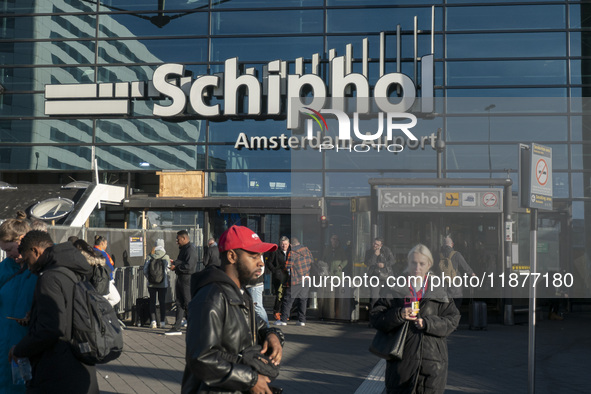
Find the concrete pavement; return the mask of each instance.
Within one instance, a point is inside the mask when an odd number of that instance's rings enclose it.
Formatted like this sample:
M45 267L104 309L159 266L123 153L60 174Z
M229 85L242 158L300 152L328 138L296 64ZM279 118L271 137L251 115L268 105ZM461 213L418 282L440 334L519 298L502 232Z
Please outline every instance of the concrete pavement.
M380 394L383 390L384 363L366 350L375 331L367 327L367 323L311 322L305 327L297 327L293 324L283 327L287 342L285 347L281 375L273 384L284 388L284 393L335 393ZM528 325L507 326L490 324L487 331L469 331L464 324L449 339L450 366L446 393L526 393L528 385ZM125 353L116 361L97 367L101 393L179 393L184 365L185 335L171 337L163 335L164 330L130 327L125 332ZM591 318L591 312L570 313L563 321L542 321L537 325L536 393L591 393L591 385L587 381L588 356L591 352L591 338L587 333Z

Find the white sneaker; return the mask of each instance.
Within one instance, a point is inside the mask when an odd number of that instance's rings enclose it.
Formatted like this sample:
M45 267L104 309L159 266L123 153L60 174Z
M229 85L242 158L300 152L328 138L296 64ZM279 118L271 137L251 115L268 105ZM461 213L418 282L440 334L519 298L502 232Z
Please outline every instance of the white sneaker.
M166 322L162 321L161 323L160 321L160 328L162 329L166 328Z
M165 335L182 335L182 332L179 330L177 330L173 328L166 332L165 331Z
M276 320L274 324L274 325L281 326L286 326L287 324L287 323L280 320Z
M187 321L184 317L181 323L181 327L187 327Z
M157 324L156 321L151 321L150 327L151 329L155 329L157 328Z
M296 326L304 326L307 324L304 322L298 321L296 324Z

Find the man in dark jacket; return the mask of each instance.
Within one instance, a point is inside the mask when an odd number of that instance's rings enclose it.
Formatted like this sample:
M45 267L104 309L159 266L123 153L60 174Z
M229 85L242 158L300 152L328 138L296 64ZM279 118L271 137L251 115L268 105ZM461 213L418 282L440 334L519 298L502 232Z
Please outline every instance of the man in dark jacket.
M384 240L379 237L375 238L371 248L366 251L364 263L368 268L368 276L372 277L376 276L379 280L379 286L372 286L370 290L370 309L373 307L379 298L380 290L386 283L388 277L393 275L394 257L390 249L383 244Z
M196 246L190 242L187 230L182 230L177 233L177 242L179 246L179 254L176 260L171 260L171 265L170 269L176 273L177 278L175 292L176 318L174 326L169 330L164 335L181 335L181 327L183 324L183 317L186 317L191 291L191 275L197 271L198 257Z
M66 338L70 338L72 333L72 311L74 284L66 275L51 268L64 267L72 271L81 278L88 278L92 273L92 268L80 252L69 242L55 245L47 232L32 230L22 239L19 249L30 270L39 276L35 290L29 324L28 334L10 351L9 358L28 358L32 365L33 374L27 390L28 393L99 393L95 367L84 364L76 359Z
M218 246L214 238L210 238L208 241L208 246L207 251L204 258L204 266L206 267L210 265L214 265L220 267L221 263Z
M273 315L276 321L281 319L281 305L285 288L285 283L287 280L287 272L286 263L290 248L290 241L288 237L282 236L279 241L278 249L273 252L268 253L268 256L266 262L266 266L272 276L272 282L275 299L273 310Z
M184 372L181 392L185 394L192 393L271 393L268 386L270 379L245 361L245 356L240 362L238 357L258 343L263 347L256 354L266 354L270 363L275 367L279 365L282 356L283 334L275 328L267 328L255 314L253 302L248 292L244 291L246 285L253 282L261 275L263 266L262 253L275 249L276 245L262 242L256 233L243 226L233 226L220 237L219 245L222 263L221 267L211 266L196 275L193 298L189 306L189 323L187 332L186 367Z

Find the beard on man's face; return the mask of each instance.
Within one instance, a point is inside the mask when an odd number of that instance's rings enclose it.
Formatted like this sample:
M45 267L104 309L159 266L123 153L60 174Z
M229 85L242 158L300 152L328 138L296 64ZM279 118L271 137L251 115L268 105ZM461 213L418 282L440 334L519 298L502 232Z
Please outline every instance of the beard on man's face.
M256 272L260 268L256 267L252 270L249 269L246 264L242 262L240 258L239 258L236 264L236 269L237 267L239 281L242 286L251 285L255 284L258 279L260 275L257 275Z

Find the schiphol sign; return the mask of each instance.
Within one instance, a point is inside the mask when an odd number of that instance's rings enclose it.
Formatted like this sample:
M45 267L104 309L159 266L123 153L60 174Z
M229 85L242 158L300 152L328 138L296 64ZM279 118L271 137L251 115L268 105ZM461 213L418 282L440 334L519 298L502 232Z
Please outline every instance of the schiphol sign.
M377 194L378 200L378 211L383 212L456 212L503 213L502 191L498 189L480 188L398 188L380 187Z
M307 118L305 135L308 140L314 139L313 121L326 125L326 118L338 120L338 139L351 141L355 138L363 142L376 142L385 137L390 142L395 135L404 136L409 142L418 140L410 129L418 123L415 114L432 114L434 102L434 62L433 53L417 59L414 78L418 79L418 64L421 77L420 90L410 77L400 72L385 73L385 49L380 50L380 75L374 86L370 86L369 79L368 41L364 38L362 60L363 73L352 73L353 63L352 48L348 44L347 56L337 56L333 49L329 55L327 84L319 75L321 63L319 54L314 54L310 62L311 73L304 73L304 59L298 58L290 68L295 72L288 74L287 61L275 60L263 66L262 78L258 77L256 68L246 68L242 73L237 57L224 61L224 72L212 75L201 75L194 78L186 72L184 64L162 64L155 70L151 81L142 81L114 83L45 85L45 115L76 116L130 115L132 100L141 100L169 98L169 103L164 105L154 102L152 115L177 121L185 119L207 119L218 121L250 118L259 119L287 119L286 128L293 131L301 130L301 119ZM377 131L365 133L359 128L359 117L377 118ZM398 93L394 103L388 94L395 89ZM357 97L350 97L353 87ZM422 93L418 101L418 89ZM354 107L354 112L347 109Z

